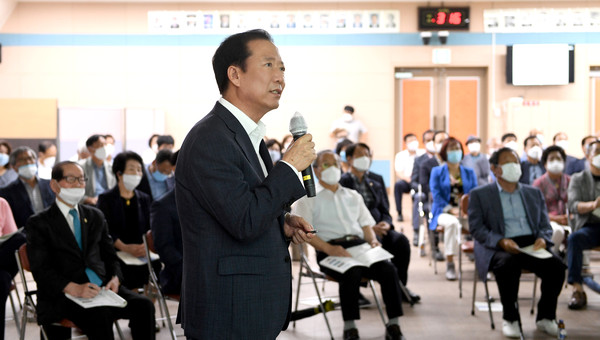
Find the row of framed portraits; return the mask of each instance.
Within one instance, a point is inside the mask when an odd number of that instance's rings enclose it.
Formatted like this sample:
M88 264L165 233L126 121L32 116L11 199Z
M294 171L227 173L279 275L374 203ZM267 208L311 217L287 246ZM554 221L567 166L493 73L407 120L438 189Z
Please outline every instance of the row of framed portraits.
M504 9L484 10L484 31L490 33L516 33L539 32L600 32L600 8L562 8L558 9L548 8L537 9Z

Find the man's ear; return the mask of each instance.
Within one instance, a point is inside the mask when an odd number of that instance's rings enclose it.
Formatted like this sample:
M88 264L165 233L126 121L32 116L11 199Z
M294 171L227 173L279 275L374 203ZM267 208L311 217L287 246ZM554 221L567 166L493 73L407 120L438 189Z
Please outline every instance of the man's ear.
M60 187L58 183L55 179L51 179L50 183L50 187L52 191L56 194L58 194L60 191Z
M234 86L239 87L240 85L240 77L241 69L238 67L232 65L228 67L227 72L228 78L229 80Z

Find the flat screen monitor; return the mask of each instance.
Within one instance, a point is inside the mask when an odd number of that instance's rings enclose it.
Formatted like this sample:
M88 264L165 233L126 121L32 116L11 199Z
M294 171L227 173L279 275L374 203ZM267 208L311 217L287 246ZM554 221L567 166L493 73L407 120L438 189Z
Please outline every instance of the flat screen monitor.
M575 47L571 44L516 44L507 47L506 71L507 83L517 86L566 85L574 82L574 55Z

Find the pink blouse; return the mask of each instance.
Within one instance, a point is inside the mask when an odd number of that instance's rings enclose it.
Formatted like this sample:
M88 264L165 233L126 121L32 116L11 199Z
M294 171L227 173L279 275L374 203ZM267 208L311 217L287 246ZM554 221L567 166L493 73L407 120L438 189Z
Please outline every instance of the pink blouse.
M0 236L12 233L17 231L17 227L10 207L8 203L4 198L0 197Z

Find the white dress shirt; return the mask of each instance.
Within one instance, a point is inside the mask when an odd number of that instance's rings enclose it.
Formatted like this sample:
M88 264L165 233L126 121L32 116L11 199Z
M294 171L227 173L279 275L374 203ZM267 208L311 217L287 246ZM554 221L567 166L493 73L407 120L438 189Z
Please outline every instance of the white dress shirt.
M317 193L316 197L312 198L304 197L297 201L293 207L294 214L301 216L317 230L319 238L327 242L330 240L342 237L346 235L356 235L364 239L363 226L375 226L375 221L367 208L361 195L354 190L338 185L338 189L335 193L327 189L323 188Z
M74 233L74 220L73 216L69 214L69 210L73 209L77 210L79 216L78 206L76 205L72 208L71 208L64 203L57 199L56 198L56 202L59 209L65 218L72 232Z
M406 149L396 154L395 159L395 170L397 174L400 174L405 177L410 178L412 173L415 158L425 153L425 149L417 149L416 154L410 155L409 151Z

